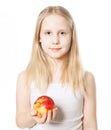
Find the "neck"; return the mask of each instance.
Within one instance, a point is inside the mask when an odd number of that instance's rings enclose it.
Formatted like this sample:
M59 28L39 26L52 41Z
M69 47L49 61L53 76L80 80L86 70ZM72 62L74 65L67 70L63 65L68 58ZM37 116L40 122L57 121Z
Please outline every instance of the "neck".
M61 76L64 70L65 69L66 69L68 61L67 62L66 58L62 59L63 60L59 59L53 59L52 58L48 59L48 61L51 69L52 77L52 82L55 83L60 83L61 81L62 76L61 78Z
M64 64L68 63L68 55L66 55L60 58L54 58L47 56L47 59L51 68L53 69L51 70L55 70L63 68Z

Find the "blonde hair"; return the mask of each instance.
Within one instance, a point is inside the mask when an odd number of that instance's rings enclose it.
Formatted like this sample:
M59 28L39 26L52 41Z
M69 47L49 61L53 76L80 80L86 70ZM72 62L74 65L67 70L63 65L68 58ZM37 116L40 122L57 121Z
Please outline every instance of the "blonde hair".
M83 87L83 71L80 59L79 51L78 46L77 40L76 31L75 25L73 20L72 17L68 11L68 10L63 7L59 6L50 6L46 8L39 14L36 26L36 28L33 42L32 51L31 57L28 65L26 69L26 78L29 84L31 84L32 81L35 81L37 87L41 90L46 90L48 86L52 81L52 76L49 64L48 63L47 59L42 50L40 42L40 34L42 22L45 18L46 17L51 14L56 14L62 16L68 21L71 28L72 37L71 38L71 47L67 56L64 62L63 67L61 71L62 73L61 77L62 81L63 84L67 84L72 87L73 91L74 90L79 87Z

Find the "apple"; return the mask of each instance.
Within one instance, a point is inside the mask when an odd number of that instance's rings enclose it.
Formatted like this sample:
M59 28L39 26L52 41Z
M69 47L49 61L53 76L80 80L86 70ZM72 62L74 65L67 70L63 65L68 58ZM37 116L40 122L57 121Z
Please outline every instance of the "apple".
M34 103L33 107L36 112L37 116L40 118L41 118L43 114L47 112L48 110L52 110L55 106L55 104L52 98L48 96L42 95L44 96L40 96L39 99L38 97Z

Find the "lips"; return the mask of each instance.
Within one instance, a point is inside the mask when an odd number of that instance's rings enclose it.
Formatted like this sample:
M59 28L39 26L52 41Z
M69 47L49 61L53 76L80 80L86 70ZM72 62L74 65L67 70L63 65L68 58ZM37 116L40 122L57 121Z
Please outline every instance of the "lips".
M58 52L61 48L50 48L50 50L54 52Z

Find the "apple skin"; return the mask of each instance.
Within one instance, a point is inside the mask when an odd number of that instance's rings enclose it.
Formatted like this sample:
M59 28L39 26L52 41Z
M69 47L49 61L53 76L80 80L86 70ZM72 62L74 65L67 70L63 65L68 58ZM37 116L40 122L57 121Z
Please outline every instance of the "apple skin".
M43 114L47 112L48 110L52 110L55 106L55 104L52 98L48 96L42 95L44 96L40 96L39 99L38 97L34 103L33 107L36 112L36 115L40 118L41 118Z

